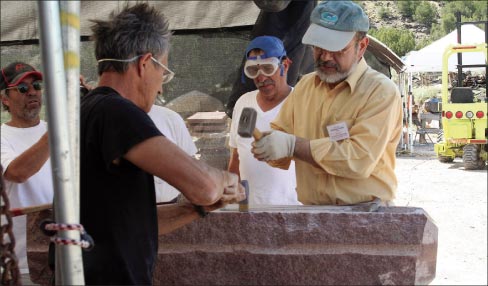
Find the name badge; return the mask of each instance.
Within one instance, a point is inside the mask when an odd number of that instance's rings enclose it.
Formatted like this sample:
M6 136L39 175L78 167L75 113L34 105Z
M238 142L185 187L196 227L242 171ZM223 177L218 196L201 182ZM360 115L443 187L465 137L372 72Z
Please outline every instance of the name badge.
M337 141L345 139L350 137L349 135L348 128L345 122L339 122L339 123L328 125L327 128L329 135L331 141Z

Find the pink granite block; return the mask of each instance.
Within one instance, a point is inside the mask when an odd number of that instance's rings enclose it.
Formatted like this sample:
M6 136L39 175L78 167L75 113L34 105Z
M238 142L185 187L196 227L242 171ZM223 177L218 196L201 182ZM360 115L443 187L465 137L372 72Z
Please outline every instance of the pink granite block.
M316 207L304 206L275 208L271 211L260 209L251 209L250 213L228 212L215 212L205 219L197 221L174 232L160 238L158 261L154 277L154 284L201 285L344 285L398 284L403 285L428 284L435 276L437 249L437 228L422 209L414 208L382 208L377 212L343 212L340 207Z
M195 285L369 285L373 284L390 285L426 285L434 279L436 268L438 229L423 209L402 207L382 208L373 213L352 211L347 207L313 206L294 206L282 207L271 207L251 208L247 214L234 211L219 211L160 238L158 258L154 273L154 285ZM35 225L36 216L29 215L28 255L32 281L46 286L49 282L50 272L47 266L47 237L43 236Z

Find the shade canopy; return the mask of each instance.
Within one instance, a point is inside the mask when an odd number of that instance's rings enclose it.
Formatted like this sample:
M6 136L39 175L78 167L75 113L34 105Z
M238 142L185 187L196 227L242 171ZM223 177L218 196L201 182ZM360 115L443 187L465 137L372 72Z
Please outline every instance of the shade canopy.
M457 44L457 31L455 30L449 34L418 51L413 51L405 56L404 61L407 67L407 72L442 72L442 60L443 54L447 47L452 44ZM480 44L485 42L485 32L479 28L472 24L467 24L461 26L461 44ZM486 56L481 52L471 52L467 53L462 53L463 65L467 65L482 64L486 63ZM448 64L448 71L456 71L458 62L456 54L454 54L449 57Z

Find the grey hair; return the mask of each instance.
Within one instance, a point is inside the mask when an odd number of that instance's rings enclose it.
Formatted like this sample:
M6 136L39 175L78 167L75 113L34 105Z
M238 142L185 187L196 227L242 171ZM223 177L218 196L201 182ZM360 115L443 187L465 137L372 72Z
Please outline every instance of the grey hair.
M366 38L367 32L358 31L357 33L356 31L355 37L357 41L359 41L363 39L365 36Z
M165 54L169 51L169 41L171 34L169 30L169 24L165 16L154 8L146 3L140 3L131 7L125 6L120 13L111 12L107 21L99 20L91 20L92 24L91 29L93 33L92 38L95 42L95 55L97 60L105 58L119 59L123 60L147 53L151 53L155 58ZM98 74L108 71L115 71L121 73L126 71L130 62L105 61L98 64Z

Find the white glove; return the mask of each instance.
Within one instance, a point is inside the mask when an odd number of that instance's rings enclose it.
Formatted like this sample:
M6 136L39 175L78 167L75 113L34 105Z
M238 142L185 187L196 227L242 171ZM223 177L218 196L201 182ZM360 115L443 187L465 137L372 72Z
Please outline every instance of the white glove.
M274 130L269 133L267 131L260 140L253 142L252 152L258 160L270 161L271 160L276 160L287 157L292 157L294 152L296 139L294 135L286 133L281 131Z

